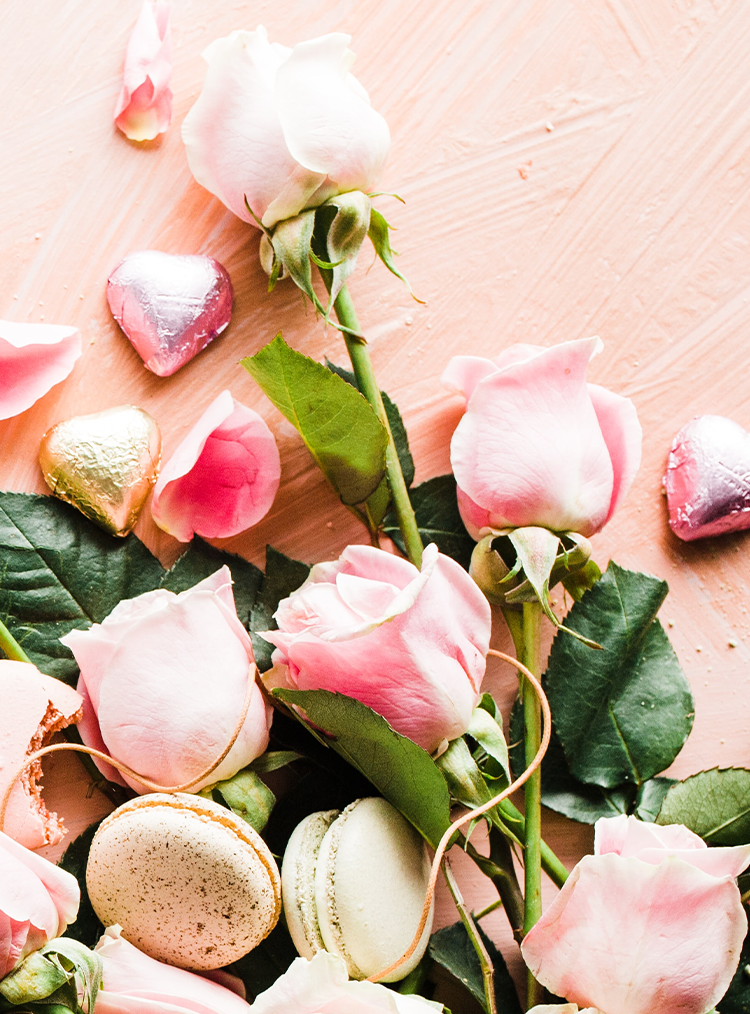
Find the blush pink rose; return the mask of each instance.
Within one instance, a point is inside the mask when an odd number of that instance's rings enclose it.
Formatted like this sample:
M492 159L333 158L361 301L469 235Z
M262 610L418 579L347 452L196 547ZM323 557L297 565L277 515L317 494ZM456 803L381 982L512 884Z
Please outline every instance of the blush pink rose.
M114 115L115 124L129 139L137 141L152 140L169 128L172 116L171 66L170 4L157 0L145 0L127 47L122 85Z
M273 655L274 669L263 678L270 685L299 689L326 689L358 699L388 720L392 727L430 752L465 732L479 697L489 644L491 619L488 602L464 569L430 545L425 549L421 573L411 562L369 546L349 546L337 561L315 565L305 583L288 598L281 601L274 617L279 628L260 635L277 647Z
M0 831L0 980L10 973L26 956L62 934L68 925L76 920L80 899L80 889L74 876L25 848Z
M251 1006L245 1002L242 983L225 973L223 981L229 982L233 980L231 988L198 974L162 963L144 954L122 937L119 925L108 928L94 949L103 961L102 987L96 998L95 1014L194 1014L248 1014Z
M699 837L680 825L656 826L625 816L597 821L594 856L587 856L575 867L556 899L521 944L524 959L539 982L557 994L578 1005L598 1008L607 1014L706 1014L726 992L737 965L748 926L735 878L750 862L750 845L731 848L708 848Z
M366 90L349 72L354 59L348 35L335 33L298 44L292 49L269 41L262 25L255 32L237 31L212 43L202 54L209 65L202 93L184 120L182 131L189 165L196 181L220 199L235 215L254 225L257 218L267 229L342 192L370 189L379 176L391 141L386 121L371 106Z
M312 959L297 958L283 975L267 990L257 996L252 1006L253 1014L423 1014L443 1010L443 1005L416 995L402 995L382 985L365 981L349 981L344 959L319 950Z
M441 379L444 385L465 395L466 409L451 442L451 461L458 487L459 508L471 537L479 539L481 530L537 526L557 532L574 531L588 538L604 527L627 492L640 465L642 432L632 401L586 381L587 362L603 347L598 337L573 341L548 348L523 345L509 347L494 360L461 356L452 358Z
M81 353L81 337L77 328L68 326L30 323L22 323L0 320L0 419L10 418L26 410L54 386L68 377Z
M236 614L229 569L225 567L179 595L161 588L119 603L106 619L84 631L74 629L60 640L72 650L81 671L77 689L83 699L83 717L78 727L84 744L112 755L138 773L164 786L183 784L202 772L218 757L231 738L244 704L249 680L255 682L254 658L250 638ZM196 792L205 785L230 777L266 750L271 714L259 686L253 685L247 717L237 740L217 771L191 788ZM111 765L95 761L106 777L141 792L148 791L136 780L119 774Z
M270 509L278 489L281 471L279 452L272 432L259 414L234 400L229 391L224 391L212 402L163 467L154 489L151 509L154 520L158 526L182 542L189 542L195 534L208 538L224 538L239 534L260 521Z

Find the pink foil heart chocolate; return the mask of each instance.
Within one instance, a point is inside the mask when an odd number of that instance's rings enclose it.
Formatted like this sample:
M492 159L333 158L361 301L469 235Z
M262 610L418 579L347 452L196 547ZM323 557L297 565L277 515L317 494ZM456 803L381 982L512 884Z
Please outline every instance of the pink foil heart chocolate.
M738 424L728 418L712 415L703 415L695 418L683 427L673 440L664 481L669 509L669 523L672 530L680 539L687 541L750 528L750 434Z
M211 257L200 255L174 255L156 251L143 251L128 255L108 278L107 297L112 314L150 371L162 377L170 376L189 361L228 326L231 315L233 292L230 278L224 267Z

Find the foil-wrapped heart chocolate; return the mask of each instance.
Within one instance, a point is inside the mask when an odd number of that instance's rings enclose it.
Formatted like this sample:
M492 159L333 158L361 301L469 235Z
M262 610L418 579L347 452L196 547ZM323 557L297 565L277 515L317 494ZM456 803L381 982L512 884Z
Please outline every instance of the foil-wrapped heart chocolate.
M705 415L694 418L681 429L673 440L664 481L669 511L669 523L672 530L680 539L687 541L750 528L750 434L736 422L721 416Z
M45 481L55 495L76 507L88 517L113 535L124 536L133 528L150 490L158 475L161 449L161 437L157 424L147 412L133 406L122 406L89 415L71 418L55 425L42 437L39 459Z
M233 293L230 277L224 267L211 257L200 255L176 255L150 250L131 254L121 262L108 279L107 297L111 312L149 370L162 377L170 376L189 361L227 327L231 316Z

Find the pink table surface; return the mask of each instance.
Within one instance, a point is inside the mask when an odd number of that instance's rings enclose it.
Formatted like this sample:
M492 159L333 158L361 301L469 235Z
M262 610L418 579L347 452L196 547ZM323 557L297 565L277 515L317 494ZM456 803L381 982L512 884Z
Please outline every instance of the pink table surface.
M459 403L441 389L438 377L451 354L493 355L512 342L552 343L599 333L605 346L589 377L634 399L644 428L644 463L623 508L595 542L595 555L666 578L672 590L661 613L696 697L695 729L671 773L680 776L712 765L748 764L748 538L742 534L685 546L668 533L661 481L671 437L692 415L714 411L749 425L748 370L750 203L750 7L730 0L470 0L466 3L384 0L259 3L173 0L175 119L162 141L136 147L115 131L111 121L127 41L140 1L36 0L4 5L0 121L0 314L12 320L75 324L84 336L84 354L69 378L21 416L0 424L0 487L45 492L36 459L41 434L60 419L125 403L139 404L160 422L167 457L212 398L224 388L262 413L278 438L283 479L275 505L261 525L221 545L262 565L266 542L309 562L332 558L350 541L365 541L363 531L336 499L295 434L237 363L282 330L289 344L317 359L347 360L338 332L325 328L289 282L269 296L258 260L258 236L192 180L180 137L180 123L201 89L204 46L235 28L266 24L271 39L290 44L331 31L349 32L358 57L355 72L392 128L392 148L381 189L398 191L407 204L381 199L379 205L395 225L399 264L426 305L414 303L402 285L365 255L351 286L380 381L403 411L417 465L417 482L449 470L449 437L459 417ZM215 255L232 275L236 294L233 323L220 339L170 380L151 376L113 322L105 301L106 276L124 255L143 248ZM75 833L108 807L100 795L84 799L85 782L74 759L57 757L47 765L47 796ZM570 865L591 845L591 830L548 814L548 839ZM174 561L181 546L155 528L146 510L136 532L165 564ZM468 902L479 907L493 893L469 865L457 863ZM491 664L488 685L508 704L516 681L506 666ZM493 637L498 648L510 647L500 616ZM453 922L449 899L441 895L438 917ZM500 913L486 923L507 944Z

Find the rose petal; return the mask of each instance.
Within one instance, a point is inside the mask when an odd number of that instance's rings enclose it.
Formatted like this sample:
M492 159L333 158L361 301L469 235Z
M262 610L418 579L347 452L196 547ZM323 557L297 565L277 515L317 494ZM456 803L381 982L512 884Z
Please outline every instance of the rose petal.
M149 0L145 0L127 47L123 75L123 83L114 114L115 125L130 139L138 141L151 140L168 129L172 119L171 64L171 44L169 24L170 5L160 1L154 4Z
M196 534L209 538L222 538L235 535L251 527L263 518L272 505L280 481L280 458L274 437L264 420L257 413L234 400L227 390L215 399L181 443L163 468L154 489L152 504L152 514L157 525L184 543Z
M642 430L635 407L630 399L622 397L598 385L588 384L588 389L601 431L612 461L614 476L613 492L608 512L604 524L608 522L630 488L640 465L642 453Z
M486 377L496 372L498 368L494 361L486 358L471 356L453 356L442 374L440 380L443 385L449 389L463 395L465 402L469 400L477 384Z
M747 926L739 892L732 878L716 879L678 859L669 857L657 866L611 854L585 857L573 871L561 891L522 944L522 954L536 978L555 993L583 1006L594 1006L611 1014L704 1014L723 996L735 971Z
M601 818L596 822L594 852L598 855L614 852L626 858L639 857L639 853L644 849L660 848L666 851L683 850L704 850L708 847L701 837L682 825L659 825L639 820L635 817L622 814L612 818Z
M554 346L541 354L490 375L477 384L465 414L454 433L451 448L451 459L458 486L478 505L488 510L492 527L542 526L557 531L573 530L587 537L599 530L607 516L612 499L613 469L605 442L602 438L584 377L588 361L602 345L595 337Z
M324 181L324 174L312 172L300 166L289 153L275 107L276 72L291 51L285 47L269 43L265 29L260 25L255 32L237 31L211 44L204 53L208 69L201 94L183 122L182 135L190 168L198 183L215 195L236 215L248 223L258 224L245 203L246 199L255 214L269 229L281 219L298 213ZM278 205L277 213L267 217L268 208L275 200ZM278 196L286 191L285 200Z
M68 376L81 353L81 337L77 328L61 325L18 323L0 320L0 419L10 418L26 410L53 387Z
M25 848L0 831L0 858L4 871L0 876L0 910L18 920L27 920L50 938L61 935L67 926L74 921L77 915L80 901L80 889L76 878L71 874ZM31 878L40 887L34 886Z
M347 49L351 36L336 33L298 44L278 71L276 85L276 108L290 154L306 169L327 176L336 183L336 191L369 190L380 174L390 145L390 135L385 119L371 107L366 91L348 75L355 56Z
M107 928L94 949L103 960L103 987L97 998L96 1011L106 1014L148 1014L171 1011L195 1014L246 1014L250 1009L249 1005L233 991L200 975L158 961L144 954L122 937L119 926Z
M490 512L476 504L463 490L457 487L457 503L462 520L469 534L475 541L479 541L482 536L483 529L492 527Z

